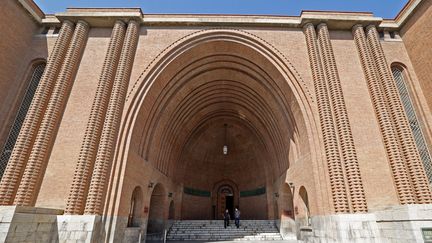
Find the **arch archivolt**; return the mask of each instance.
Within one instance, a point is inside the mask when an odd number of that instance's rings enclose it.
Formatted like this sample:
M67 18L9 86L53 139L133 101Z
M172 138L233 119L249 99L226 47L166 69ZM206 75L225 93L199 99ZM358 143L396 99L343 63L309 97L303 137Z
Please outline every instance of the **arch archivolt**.
M177 150L166 148L180 139L187 138L179 142L180 145L186 143L188 136L186 135L194 131L201 123L206 121L208 117L214 116L214 112L219 112L226 107L230 107L232 112L239 111L244 113L246 117L250 117L261 132L259 136L264 140L273 144L266 146L276 148L275 154L283 156L288 153L283 145L284 144L282 132L286 135L292 133L288 129L280 130L280 124L275 124L277 121L272 114L266 115L266 113L272 113L271 107L263 108L266 104L256 99L250 91L240 86L238 82L230 80L219 80L207 82L206 78L200 77L206 83L199 87L202 91L195 92L196 88L176 106L169 109L165 107L161 108L160 112L155 112L161 115L150 122L149 128L143 130L151 134L143 134L142 139L148 138L148 142L144 141L144 146L145 152L141 155L145 158L149 158L149 152L153 146L151 139L156 138L155 145L161 147L160 153L148 159L156 164L163 172L168 174L166 161L175 161L182 149L181 145ZM206 75L213 76L218 76L219 74L208 71ZM168 120L167 126L159 126L164 120ZM284 158L278 158L279 164L283 164ZM200 83L199 80L190 79L190 82ZM269 134L269 138L263 138L262 134ZM198 112L202 112L201 116L193 116ZM230 71L224 70L225 74L230 75ZM159 136L153 136L158 133L163 135ZM232 115L228 111L225 115ZM173 115L169 118L163 118L168 117L169 114ZM167 100L168 104L173 100ZM185 127L184 124L191 124ZM158 129L163 130L159 132Z
M302 90L309 102L314 102L312 94L307 88L305 81L301 77L299 73L292 64L290 60L280 51L270 43L262 38L247 31L238 29L216 28L210 29L203 29L184 36L171 43L152 60L138 77L128 94L126 100L130 101L140 89L145 90L143 86L143 81L154 79L153 75L157 75L166 65L184 51L204 42L213 41L217 40L238 42L260 51L263 54L271 59L275 63L282 68L287 75L294 78L298 83L298 87Z
M121 195L121 186L127 162L131 150L143 158L144 163L148 162L164 175L181 180L183 176L176 174L185 170L186 161L184 157L191 144L199 144L205 129L214 125L219 121L235 124L236 128L243 129L253 134L256 144L251 146L260 150L260 159L267 162L263 166L268 181L282 174L291 166L289 158L295 158L299 161L309 163L315 174L325 173L321 160L322 155L314 111L313 98L301 77L287 58L269 43L245 31L230 29L213 29L198 31L182 38L171 44L153 60L134 83L128 94L123 116L110 185L112 200L108 209L112 211L118 210L120 201L116 195ZM311 182L309 193L315 194L315 182ZM317 199L325 197L317 195Z

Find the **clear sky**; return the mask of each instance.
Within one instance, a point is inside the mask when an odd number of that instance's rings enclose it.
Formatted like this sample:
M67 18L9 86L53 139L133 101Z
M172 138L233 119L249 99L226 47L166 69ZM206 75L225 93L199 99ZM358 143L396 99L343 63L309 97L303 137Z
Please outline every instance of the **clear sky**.
M325 10L348 11L360 11L373 12L375 16L386 18L394 18L408 0L34 0L41 8L46 13L64 12L67 7L141 7L144 13L181 13L224 14L258 14L281 15L287 15L296 16L300 14L301 10Z

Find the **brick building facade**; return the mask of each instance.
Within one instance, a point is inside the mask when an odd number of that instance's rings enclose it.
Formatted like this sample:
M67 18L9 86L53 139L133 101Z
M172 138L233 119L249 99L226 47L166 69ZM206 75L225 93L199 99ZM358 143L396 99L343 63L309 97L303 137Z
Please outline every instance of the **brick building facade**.
M432 61L432 1L410 0L395 19L383 19L370 13L303 11L300 16L181 15L147 14L136 8L98 9L69 8L65 12L52 15L45 14L30 0L5 0L0 7L0 144L2 148L0 194L0 241L59 241L76 240L120 242L136 240L147 233L158 232L172 219L220 219L224 209L240 208L244 219L276 220L282 234L295 233L300 240L342 242L350 240L377 241L422 240L422 229L432 225L431 165L432 117Z

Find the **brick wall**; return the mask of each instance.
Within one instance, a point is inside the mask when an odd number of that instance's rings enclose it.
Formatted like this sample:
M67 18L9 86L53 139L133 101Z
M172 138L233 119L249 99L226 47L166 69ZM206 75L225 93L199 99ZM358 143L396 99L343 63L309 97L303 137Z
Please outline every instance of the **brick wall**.
M16 0L2 0L0 10L0 31L1 35L0 42L0 129L0 148L2 148L6 139L13 121L29 80L27 78L31 61L31 57L28 53L32 51L32 39L34 35L40 28L30 15Z
M432 76L430 72L432 68L432 63L431 59L432 53L432 31L431 33L432 25L432 1L422 1L413 14L401 30L401 34L406 48L420 83L423 89L423 92L426 97L429 109L432 109Z

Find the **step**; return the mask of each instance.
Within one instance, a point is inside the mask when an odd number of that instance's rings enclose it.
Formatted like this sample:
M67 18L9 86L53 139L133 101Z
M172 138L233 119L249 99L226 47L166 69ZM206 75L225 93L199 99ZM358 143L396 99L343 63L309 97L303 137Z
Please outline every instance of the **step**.
M168 233L167 240L174 241L252 241L264 241L283 240L273 220L242 220L240 228L236 228L232 220L229 227L225 228L222 220L183 220L181 221L175 221Z
M184 237L195 236L205 237L220 236L239 237L251 236L270 237L280 237L280 234L273 233L273 234L235 234L176 234L168 235L169 237L174 236Z

